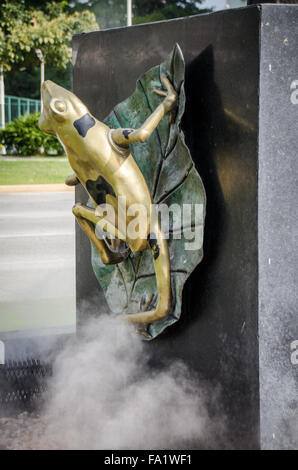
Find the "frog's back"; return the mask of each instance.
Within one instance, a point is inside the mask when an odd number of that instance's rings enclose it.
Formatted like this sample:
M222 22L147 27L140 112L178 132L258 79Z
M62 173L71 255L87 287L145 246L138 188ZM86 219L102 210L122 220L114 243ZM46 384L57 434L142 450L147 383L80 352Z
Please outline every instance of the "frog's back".
M85 138L85 150L77 148L75 153L69 153L68 156L71 166L95 204L101 204L106 202L106 195L112 196L117 199L120 196L126 198L126 203L128 207L133 204L142 204L149 212L151 201L151 196L146 182L129 148L125 149L116 148L111 141L110 134L110 129L102 123L96 120L96 124L88 133Z
M150 205L152 200L146 181L137 164L132 154L128 155L125 160L116 172L111 175L111 183L115 190L117 196L125 196L127 200L127 205L138 204L143 204L147 209Z

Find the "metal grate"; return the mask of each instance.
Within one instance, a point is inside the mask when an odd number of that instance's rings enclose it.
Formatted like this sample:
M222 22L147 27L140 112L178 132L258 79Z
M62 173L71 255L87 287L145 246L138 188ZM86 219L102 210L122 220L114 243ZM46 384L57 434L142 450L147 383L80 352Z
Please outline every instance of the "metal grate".
M47 379L52 373L52 369L51 365L43 363L39 360L32 359L21 362L12 361L0 366L0 404L2 408L6 406L12 406L16 405L22 408L26 408L28 406L37 405L46 389L46 383Z

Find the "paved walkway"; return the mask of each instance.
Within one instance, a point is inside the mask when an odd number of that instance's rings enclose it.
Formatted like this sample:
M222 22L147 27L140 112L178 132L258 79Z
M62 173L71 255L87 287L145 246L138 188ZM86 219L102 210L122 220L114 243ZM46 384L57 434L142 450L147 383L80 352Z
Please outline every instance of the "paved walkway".
M75 222L71 209L74 203L74 190L64 185L34 185L28 190L28 185L16 187L17 191L7 191L8 186L0 194L0 341L1 331L43 328L54 328L75 325L75 237L74 232ZM63 186L68 190L56 190ZM41 190L35 186L43 186Z

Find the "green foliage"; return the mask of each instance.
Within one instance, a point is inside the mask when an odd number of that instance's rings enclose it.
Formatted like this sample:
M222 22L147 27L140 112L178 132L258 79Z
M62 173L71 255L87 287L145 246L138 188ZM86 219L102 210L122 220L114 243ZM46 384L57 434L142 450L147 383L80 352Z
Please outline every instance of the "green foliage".
M23 62L24 51L30 52L30 45L26 44L27 36L23 26L29 23L29 18L28 13L25 9L24 0L15 1L3 0L2 1L0 12L0 62L8 71L11 67L11 64L18 62L19 63Z
M37 10L33 10L31 22L28 28L28 35L32 44L31 51L40 48L47 62L60 68L66 68L71 58L71 54L70 45L73 34L92 29L98 29L94 15L88 11L76 12L70 15L65 13L61 13L57 16L52 17L48 14ZM27 56L27 62L30 61L28 54Z
M41 154L43 149L44 153L48 155L61 155L65 152L56 137L43 133L38 126L39 113L34 113L32 114L27 114L9 123L4 130L0 130L0 140L1 144L6 146L8 153L14 153L25 156Z
M32 63L38 64L38 59L35 52L39 48L42 52L46 62L61 68L65 68L69 62L71 57L70 47L72 35L78 33L98 28L94 14L89 11L84 10L80 12L69 13L65 12L66 2L52 2L44 3L43 9L35 9L24 0L2 0L0 15L0 63L4 66L6 70L10 70L12 66L16 64L20 66Z

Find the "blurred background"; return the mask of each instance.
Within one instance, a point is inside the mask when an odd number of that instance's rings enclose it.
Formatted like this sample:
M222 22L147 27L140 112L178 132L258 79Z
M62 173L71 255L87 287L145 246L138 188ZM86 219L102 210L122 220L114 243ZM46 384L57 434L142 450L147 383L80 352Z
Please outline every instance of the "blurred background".
M133 25L198 14L247 5L244 0L203 0L199 1L189 0L128 0L79 0L56 2L46 2L42 0L1 0L0 22L0 57L6 71L5 94L39 100L40 74L40 58L35 51L40 49L46 63L46 77L68 88L71 86L71 66L69 58L70 54L67 49L71 46L71 35L78 32L119 27L127 25L127 4L130 3L132 15L131 20Z

